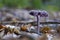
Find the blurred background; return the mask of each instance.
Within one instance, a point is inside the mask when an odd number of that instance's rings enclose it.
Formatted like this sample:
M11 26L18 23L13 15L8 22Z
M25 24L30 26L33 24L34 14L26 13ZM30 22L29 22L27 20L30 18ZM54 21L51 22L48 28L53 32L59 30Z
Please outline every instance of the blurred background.
M43 21L49 21L56 20L60 21L60 3L59 5L60 1L60 0L0 0L0 21L6 19L6 17L9 17L7 16L14 18L18 18L20 20L24 20L35 19L33 16L29 15L29 10L46 10L48 12L49 16L46 18L41 18L40 21L41 21L45 22ZM22 15L23 15L23 16L22 17ZM46 20L46 19L47 19L48 20Z

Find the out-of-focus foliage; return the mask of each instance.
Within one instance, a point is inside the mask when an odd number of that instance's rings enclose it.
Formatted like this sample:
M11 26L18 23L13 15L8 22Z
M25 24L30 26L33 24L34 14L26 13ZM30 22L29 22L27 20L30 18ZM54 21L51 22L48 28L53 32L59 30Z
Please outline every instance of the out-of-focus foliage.
M29 3L28 1L30 0L2 0L1 3L5 6L10 8L13 7L13 8L16 7L14 8L18 7L16 8L20 7L21 8L26 7L30 4Z
M60 8L60 3L59 5L60 1L60 0L0 0L0 8L4 6L7 7L12 8L10 7L17 8L24 8L29 7L30 8L31 7L35 9L43 9L47 10L51 11L49 10L58 11L60 10L59 6Z
M12 7L16 7L17 5L17 1L15 0L16 1L8 0L4 0L2 1L4 5L5 6Z
M3 5L2 0L0 0L0 9Z
M31 0L31 4L33 8L40 9L42 6L42 0Z

